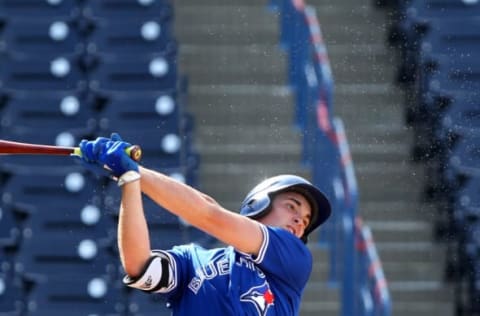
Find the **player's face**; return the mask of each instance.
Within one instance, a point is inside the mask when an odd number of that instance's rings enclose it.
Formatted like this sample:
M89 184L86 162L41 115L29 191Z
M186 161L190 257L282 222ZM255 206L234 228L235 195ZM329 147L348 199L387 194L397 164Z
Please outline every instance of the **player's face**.
M306 198L301 194L294 192L283 192L276 195L272 203L272 210L264 217L260 219L260 222L270 226L281 227L286 229L299 238L302 237L306 228L310 222L311 216L311 208Z

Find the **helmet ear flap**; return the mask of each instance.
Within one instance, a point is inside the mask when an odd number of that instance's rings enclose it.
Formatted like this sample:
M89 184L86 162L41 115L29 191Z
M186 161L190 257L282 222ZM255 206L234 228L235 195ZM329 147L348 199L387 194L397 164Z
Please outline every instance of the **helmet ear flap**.
M241 213L253 219L257 219L263 217L270 209L270 197L262 191L249 198L247 202L242 206Z

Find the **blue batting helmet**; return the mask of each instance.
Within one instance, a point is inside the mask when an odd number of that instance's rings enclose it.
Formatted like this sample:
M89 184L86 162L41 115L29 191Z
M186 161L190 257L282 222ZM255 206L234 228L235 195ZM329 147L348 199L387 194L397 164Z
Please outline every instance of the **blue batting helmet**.
M292 191L302 194L307 200L311 207L311 219L309 224L306 228L304 234L301 239L306 243L309 234L328 219L331 213L331 208L330 203L326 197L321 191L308 181L301 177L293 175L281 175L269 178L261 182L251 190L243 201L239 213L253 219L258 219L268 214L271 209L271 205L274 195L283 192Z

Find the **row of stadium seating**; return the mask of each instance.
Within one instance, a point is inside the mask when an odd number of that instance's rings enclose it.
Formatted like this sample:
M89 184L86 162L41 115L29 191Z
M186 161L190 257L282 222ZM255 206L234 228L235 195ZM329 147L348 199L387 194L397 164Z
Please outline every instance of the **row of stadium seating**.
M98 1L52 0L48 1L26 0L1 0L0 5L0 139L73 147L80 141L119 132L123 138L142 147L142 164L165 173L196 187L199 157L193 146L194 118L187 112L188 81L177 72L177 44L173 34L173 5L167 0L112 0ZM118 256L116 230L120 193L115 183L105 177L93 175L69 157L53 156L0 156L0 184L2 204L0 211L0 315L143 315L150 314L167 315L171 312L155 301L155 297L127 289L122 283L123 273ZM150 227L152 246L163 248L196 240L201 244L211 241L206 235L182 222L145 197L144 204Z
M398 78L410 95L406 108L406 122L411 125L415 133L415 141L412 151L412 158L425 164L427 179L425 187L425 197L438 204L439 216L437 223L437 232L439 237L444 237L448 243L446 274L449 280L453 280L458 287L456 305L459 314L477 315L480 311L480 305L478 299L480 295L480 239L478 238L480 230L480 112L479 108L480 96L477 91L480 86L480 64L478 60L480 31L480 3L475 1L431 0L413 1L396 1L392 4L397 13L389 38L390 43L397 46L400 52L401 60L399 65Z
M357 207L358 194L353 163L342 120L334 115L333 94L334 83L326 48L315 9L302 1L282 0L271 0L270 5L279 11L280 27L280 45L287 52L288 70L288 82L295 95L295 127L301 130L303 138L302 155L302 163L311 169L313 183L325 192L332 204L333 212L328 222L323 225L319 243L329 249L330 264L329 283L338 285L340 289L341 305L341 315L391 315L390 296L381 264L376 252L375 245L370 235L368 226L363 225L357 214ZM355 241L369 239L362 248Z

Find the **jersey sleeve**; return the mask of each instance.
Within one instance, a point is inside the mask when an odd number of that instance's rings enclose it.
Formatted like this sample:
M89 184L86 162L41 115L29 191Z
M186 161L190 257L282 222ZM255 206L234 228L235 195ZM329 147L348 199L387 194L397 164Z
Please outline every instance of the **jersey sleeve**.
M163 294L167 297L173 297L185 287L181 284L187 279L188 265L187 265L189 253L185 247L175 247L172 249L167 251L163 250L156 250L152 251L150 259L146 263L144 268L141 274L134 278L127 275L124 277L123 281L127 286L141 290L145 292Z
M288 231L282 228L265 226L261 225L264 238L258 256L253 260L261 269L290 286L294 287L297 291L301 292L305 286L310 276L312 268L312 257L310 251L300 239Z

